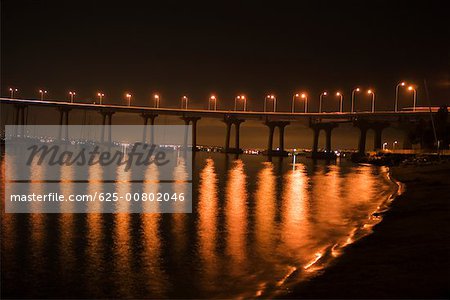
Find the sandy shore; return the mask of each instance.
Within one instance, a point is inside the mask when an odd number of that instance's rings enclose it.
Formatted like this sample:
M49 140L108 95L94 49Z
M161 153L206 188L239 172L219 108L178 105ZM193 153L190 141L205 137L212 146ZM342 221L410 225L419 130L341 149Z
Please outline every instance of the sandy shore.
M298 286L289 294L282 297L300 298L450 298L450 260L450 163L436 165L424 166L401 166L392 168L391 173L397 180L405 184L406 189L392 204L390 209L383 216L383 221L375 227L373 233L347 248L344 254L339 258L320 275Z

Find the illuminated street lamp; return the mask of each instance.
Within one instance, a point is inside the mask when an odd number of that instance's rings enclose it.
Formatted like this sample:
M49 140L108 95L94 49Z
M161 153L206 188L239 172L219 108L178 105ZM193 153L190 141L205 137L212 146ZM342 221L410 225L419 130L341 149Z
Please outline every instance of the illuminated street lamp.
M214 104L213 106L214 110L217 110L217 99L215 95L211 95L208 102L208 110L211 110L211 102L215 103Z
M336 96L340 97L340 106L339 104L340 109L340 113L344 112L343 111L343 94L339 92L338 93L337 91Z
M99 98L99 104L102 105L103 103L103 98L105 95L104 93L100 92L98 92L97 95Z
M235 96L234 109L236 112L237 108L237 101L239 100L243 100L243 111L246 111L246 99L245 95Z
M395 141L393 143L393 150L395 150L398 143L399 142Z
M413 86L409 86L408 89L408 90L413 92L413 111L417 110L416 109L417 96L417 92L415 88Z
M155 94L154 97L154 106L155 108L159 108L160 104L160 96L157 94Z
M16 88L9 88L10 94L10 98L14 98L14 92L16 92L19 90Z
M387 150L387 147L388 143L386 142L384 143L383 144L382 150L383 148L383 150Z
M351 113L355 112L354 111L355 94L355 93L360 91L360 88L356 88L352 90L351 99Z
M74 101L74 96L77 94L75 92L69 91L70 101L72 104Z
M399 90L400 86L405 86L405 82L401 82L396 85L395 101L395 112L399 111L398 110L398 98Z
M327 94L326 90L324 93L323 91L320 95L319 100L320 98L319 103L319 113L323 112L322 111L322 106L323 96L326 96Z
M47 94L47 91L45 90L40 89L39 92L40 93L40 97L41 101L44 100L44 94Z
M277 100L275 96L276 95L270 94L272 95L268 95L265 97L264 106L264 112L266 112L267 108L267 102L268 100L272 100L273 102L273 112L276 112L276 104Z
M181 99L181 108L185 107L184 108L186 111L188 108L188 100L187 96L183 96Z
M125 95L127 99L128 102L128 106L131 106L131 99L132 95L130 93L126 93L126 95Z
M368 90L367 93L372 95L372 108L371 110L373 114L375 110L375 95L374 91L370 90Z
M293 95L292 100L292 106L291 104L292 109L292 113L296 112L295 111L295 99L299 98L301 96L297 93Z
M308 103L308 101L307 94L303 93L301 94L301 98L305 100L304 107L304 112L307 113Z

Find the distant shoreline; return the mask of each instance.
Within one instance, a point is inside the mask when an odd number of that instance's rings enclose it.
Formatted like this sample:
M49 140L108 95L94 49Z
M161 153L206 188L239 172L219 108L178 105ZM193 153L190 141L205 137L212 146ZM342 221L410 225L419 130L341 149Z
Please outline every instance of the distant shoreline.
M450 271L449 255L450 251L450 203L449 199L450 191L450 162L440 164L399 166L390 169L390 174L397 180L406 185L405 191L392 202L388 211L383 214L383 221L376 225L372 234L347 247L342 256L338 258L319 275L294 287L291 293L280 295L280 298L444 298L448 299L450 295L449 285Z

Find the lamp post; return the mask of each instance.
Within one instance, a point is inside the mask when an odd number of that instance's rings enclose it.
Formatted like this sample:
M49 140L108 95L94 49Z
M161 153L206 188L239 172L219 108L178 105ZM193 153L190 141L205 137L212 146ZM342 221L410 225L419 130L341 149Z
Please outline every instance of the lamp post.
M395 141L393 143L393 150L397 149L396 148L396 146L398 143L399 142Z
M322 106L323 96L326 96L327 94L326 90L324 93L323 91L320 95L319 100L319 113L323 112L322 111Z
M40 93L40 97L41 101L44 100L44 94L47 94L47 91L45 90L40 89L39 92Z
M355 94L355 93L360 91L360 88L356 88L352 90L351 99L351 113L355 112L354 111Z
M276 112L276 103L277 99L276 99L275 95L271 94L272 95L268 95L265 97L264 106L264 112L266 112L267 108L267 103L266 105L267 100L273 100L273 112Z
M295 111L295 100L297 97L298 99L300 95L297 93L293 95L292 100L292 106L291 104L292 108L292 113L296 112Z
M132 95L130 93L126 93L126 95L125 95L127 99L128 102L128 106L131 106L131 99Z
M19 90L16 88L9 88L10 94L10 98L14 98L14 92L16 92Z
M154 106L155 108L159 108L160 104L160 96L158 94L154 94Z
M385 143L383 143L382 147L383 145L382 149L384 150L387 150L387 146L388 144L386 141Z
M408 89L408 90L413 92L413 111L417 110L416 109L417 96L417 92L415 88L413 86L409 86Z
M211 102L214 102L213 108L215 109L213 110L217 110L217 97L216 99L215 95L211 95L208 102L208 110L211 110Z
M185 107L184 108L186 111L188 108L188 100L187 96L183 96L181 99L181 108Z
M239 100L243 100L243 111L246 111L246 99L245 95L240 95L235 97L234 107L234 111L238 110L237 109L237 101Z
M399 111L398 110L398 100L399 90L400 86L405 86L405 82L401 82L396 85L395 100L395 112Z
M104 93L98 92L97 96L99 97L99 102L101 106L103 103L103 97L106 95Z
M264 101L264 112L266 112L266 105L267 107L266 103L269 98L270 100L270 95L266 95Z
M70 101L72 104L74 101L74 96L77 94L75 92L69 91Z
M306 94L304 93L302 93L301 96L302 99L305 99L304 108L304 112L307 113L308 103L308 99Z
M339 92L338 93L337 91L336 96L340 97L340 106L339 104L340 109L340 113L344 112L343 111L343 94Z
M374 113L375 109L375 95L374 91L370 90L368 90L367 93L372 95L372 107L371 112Z

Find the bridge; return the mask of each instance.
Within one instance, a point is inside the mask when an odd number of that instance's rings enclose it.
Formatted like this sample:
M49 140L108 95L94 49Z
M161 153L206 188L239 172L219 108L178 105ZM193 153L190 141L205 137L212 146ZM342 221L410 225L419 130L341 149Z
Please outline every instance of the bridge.
M307 124L314 132L312 151L312 156L319 156L318 146L320 131L324 130L326 134L326 140L325 153L332 153L332 146L331 142L332 130L342 123L351 123L360 130L358 152L363 155L366 151L366 135L368 130L374 130L374 150L382 149L382 130L394 123L407 130L411 130L411 125L425 119L429 120L431 111L420 109L413 111L409 111L339 112L324 112L318 113L306 112L277 112L243 111L212 109L165 108L142 106L134 106L57 101L26 99L0 98L0 104L13 105L15 109L14 120L14 125L26 125L25 111L28 106L34 106L54 108L59 112L59 125L69 125L69 111L74 110L85 110L98 112L102 118L102 125L112 125L112 116L116 113L131 113L139 115L142 119L144 125L154 125L155 119L158 115L169 115L178 116L188 125L192 124L192 137L193 149L196 149L197 123L201 118L211 118L223 120L227 127L224 151L228 153L241 153L239 132L241 124L247 120L260 120L269 130L266 154L270 156L287 156L284 145L284 128L293 122L302 122ZM273 138L276 127L279 131L279 146L273 150ZM234 147L230 146L231 129L234 125L235 131L235 140ZM411 142L406 139L403 147L407 149L411 147ZM432 108L432 114L436 114L437 108ZM111 132L107 137L111 138Z

